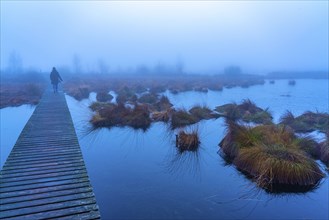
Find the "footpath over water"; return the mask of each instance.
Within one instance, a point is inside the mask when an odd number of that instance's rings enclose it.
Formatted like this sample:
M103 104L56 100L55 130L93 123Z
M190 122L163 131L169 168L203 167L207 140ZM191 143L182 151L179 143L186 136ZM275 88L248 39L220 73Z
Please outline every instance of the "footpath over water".
M3 168L0 172L0 219L73 219L100 219L100 214L96 201L88 176L70 113L63 93L55 94L49 91L46 91L31 117L25 126L5 163Z

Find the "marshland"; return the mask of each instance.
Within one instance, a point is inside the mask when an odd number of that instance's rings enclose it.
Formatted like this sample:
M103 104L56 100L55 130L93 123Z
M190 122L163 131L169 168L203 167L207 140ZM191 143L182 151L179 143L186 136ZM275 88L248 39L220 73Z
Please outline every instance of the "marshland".
M296 80L296 85L292 88L286 79L276 80L275 85L265 78L263 84L254 85L248 88L239 87L210 90L206 93L200 91L190 90L174 93L169 88L156 93L146 89L136 91L122 102L117 99L121 90L111 89L104 95L103 90L98 93L91 90L87 98L79 100L67 93L66 97L76 128L88 170L102 213L109 218L120 216L128 218L132 215L124 212L125 206L133 202L134 206L130 208L136 217L147 218L156 212L158 217L178 218L183 215L185 219L193 216L210 218L224 213L227 218L264 215L269 212L275 216L275 212L284 212L290 219L303 215L322 217L327 215L328 208L322 205L328 203L328 151L327 136L328 126L327 83L327 79L304 79ZM8 155L11 147L34 107L23 106L19 107L9 107L1 109L2 129L9 129L12 135L2 138L2 146L7 146L3 152ZM9 121L16 114L25 114L14 127ZM305 130L295 129L292 123L300 122L311 129ZM298 213L289 212L296 205L308 208ZM240 141L238 149L231 146L233 141ZM132 88L124 84L125 92L130 94ZM250 117L261 114L265 116L260 121L258 117ZM310 206L318 212L308 213ZM231 108L229 114L222 109ZM183 200L190 201L182 206ZM231 208L240 210L232 213ZM109 120L104 120L102 115L106 116ZM281 94L290 94L289 98ZM103 94L101 101L98 94ZM249 118L257 118L256 122ZM317 90L312 89L316 84Z
M1 1L1 31L0 132L1 136L0 168L4 164L23 128L45 92L53 93L49 75L52 67L56 67L63 80L59 85L59 92L64 93L72 118L92 187L103 219L329 219L329 139L328 28L328 1L265 1L99 1L63 1L27 2Z

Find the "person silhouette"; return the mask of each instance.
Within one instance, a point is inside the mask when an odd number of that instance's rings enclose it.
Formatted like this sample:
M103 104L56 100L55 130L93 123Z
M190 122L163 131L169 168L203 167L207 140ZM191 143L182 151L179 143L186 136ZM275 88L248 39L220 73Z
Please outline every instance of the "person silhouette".
M53 67L51 74L50 72L50 77L51 83L53 86L54 93L58 93L58 83L62 81L63 81L61 77L55 67Z

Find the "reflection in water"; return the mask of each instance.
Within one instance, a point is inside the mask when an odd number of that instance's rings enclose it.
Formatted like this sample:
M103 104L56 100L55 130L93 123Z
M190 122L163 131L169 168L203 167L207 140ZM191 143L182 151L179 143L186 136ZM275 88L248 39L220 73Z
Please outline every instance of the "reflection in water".
M172 175L179 176L186 175L190 175L196 177L200 174L201 169L200 164L200 156L199 151L203 149L199 149L196 151L186 151L182 152L173 145L172 147L175 148L174 152L170 152L167 156L164 161L164 164L166 164L165 169Z

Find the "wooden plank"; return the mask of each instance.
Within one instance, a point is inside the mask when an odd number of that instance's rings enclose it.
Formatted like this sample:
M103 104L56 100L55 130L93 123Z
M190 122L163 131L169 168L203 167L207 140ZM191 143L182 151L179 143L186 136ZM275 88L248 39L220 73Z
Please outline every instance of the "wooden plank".
M67 162L60 164L55 163L51 165L40 167L24 167L19 169L19 168L12 170L14 169L6 170L2 170L1 175L5 176L8 175L14 175L12 176L19 175L29 175L31 172L32 174L37 173L49 172L49 170L53 170L66 168L77 167L83 167L85 166L82 160L77 160L79 161L73 161Z
M82 207L84 211L99 209L95 207L96 200L95 200L93 196L92 198L87 198L56 203L44 204L45 205L36 206L32 208L30 207L26 207L15 210L1 211L0 214L0 218L5 218L19 216L30 215L29 218L34 220L35 216L38 216L42 218L46 218L48 217L47 212L50 211L61 210L59 211L64 212L65 209L69 208L73 208L77 207L78 208Z
M70 151L72 152L58 153L49 153L45 154L33 155L20 156L12 155L9 158L11 162L11 163L18 162L27 162L40 161L59 158L75 157L82 153L81 152L75 151Z
M74 170L85 169L84 164L79 164L74 166L54 167L50 168L52 169L38 170L30 172L22 172L16 173L18 172L12 173L13 172L7 173L2 173L0 176L1 179L4 179L18 177L25 177L38 175L42 174L55 173L61 172Z
M43 174L31 175L21 176L17 177L13 177L1 178L1 183L8 183L19 182L21 183L30 180L43 179L47 179L52 177L56 177L72 175L84 173L87 171L82 167L80 168L73 169L67 170L63 170L55 172L51 172Z
M55 166L65 164L69 164L74 163L83 162L83 159L81 158L79 158L75 160L66 161L68 160L62 161L49 162L40 164L33 164L33 166L31 165L28 167L24 165L15 165L10 166L5 164L3 168L3 171L6 171L13 170L14 173L16 170L25 169L29 169L40 168L44 167Z
M14 203L28 201L40 199L49 198L68 195L81 193L92 192L92 188L91 188L90 184L86 183L80 183L70 187L63 187L59 190L53 191L48 191L44 193L31 194L27 195L4 198L1 198L1 205L9 204Z
M70 219L100 219L100 215L96 201L87 173L71 116L63 94L54 94L48 91L43 96L39 104L23 129L17 140L0 173L0 219L6 218L21 219L49 219L53 218Z
M37 161L33 160L33 161L26 160L28 161L20 160L11 160L6 163L7 166L24 165L29 165L38 164L54 162L65 161L77 159L81 159L81 155L80 154L78 155L66 156L51 158L48 159L50 160L44 159Z
M90 192L86 192L72 193L67 195L63 195L55 197L51 197L39 199L35 199L32 197L29 201L25 201L17 202L9 204L1 204L0 208L0 212L24 208L39 206L47 204L58 203L66 202L74 200L84 199L93 198L94 196L93 191L88 191Z
M42 185L42 184L46 185L48 183L57 182L63 180L68 180L81 178L88 177L86 173L86 171L82 172L81 171L75 174L64 175L52 177L43 178L39 179L28 180L24 181L12 182L0 182L0 189L2 192L2 188L6 189L15 187L30 188L32 187L33 188L37 187L37 185Z
M23 220L38 219L42 220L43 219L80 219L100 219L100 216L98 208L96 205L87 205L83 206L80 206L63 209L44 212L33 214L16 216L10 217L10 219L15 220Z
M21 152L16 152L10 155L10 158L15 158L15 159L32 157L34 158L47 156L50 155L62 155L68 153L75 153L77 150L74 148L69 148L59 149L49 148L48 150L44 151L37 150L35 151L27 151L23 153Z
M77 215L71 216L73 215L59 216L55 217L57 218L50 218L52 219L71 220L71 219L88 220L96 220L101 218L101 217L98 211L90 211L92 212L82 213Z
M2 192L0 193L0 197L1 201L3 199L16 197L34 195L42 193L51 193L57 191L59 191L65 189L71 189L75 187L79 187L85 185L90 186L89 180L86 178L82 179L76 179L72 181L60 181L55 183L57 184L50 186L48 186L38 187L34 189L15 190L13 191L6 192Z

